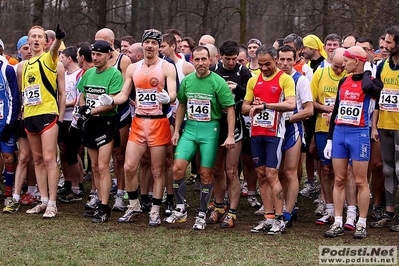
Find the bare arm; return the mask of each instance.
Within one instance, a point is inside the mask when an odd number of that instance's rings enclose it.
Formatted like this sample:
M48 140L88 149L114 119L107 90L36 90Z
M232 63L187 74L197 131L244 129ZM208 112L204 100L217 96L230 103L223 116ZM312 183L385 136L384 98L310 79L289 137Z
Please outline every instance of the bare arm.
M288 121L292 123L304 120L309 117L313 115L314 111L313 110L313 106L312 102L307 102L303 104L303 109L299 112L290 116Z
M85 103L85 98L83 93L82 94L81 92L78 100L78 104L80 106L78 107L83 106L87 103Z
M234 148L235 144L234 134L235 124L235 111L233 106L230 106L226 108L227 114L228 130L228 134L226 139L222 146L226 146L226 148Z
M275 103L267 103L265 108L281 112L292 111L294 110L296 105L296 101L295 96L289 96L288 98L287 96L283 102Z
M244 100L242 107L241 112L243 115L249 115L249 113L251 109L251 102L249 101Z
M135 69L136 65L134 63L133 65L129 65L129 66L126 71L126 77L124 80L124 84L121 91L114 97L113 96L114 101L114 105L119 105L125 103L128 99L132 89L133 81L133 76Z
M176 113L176 115L174 131L172 138L172 144L176 146L178 142L180 136L179 135L179 131L183 121L186 110L186 104L179 103Z
M378 142L379 140L379 135L377 127L379 114L379 110L377 109L376 108L373 112L372 119L372 124L371 137L374 141Z
M63 122L66 105L65 85L65 71L62 63L58 62L57 65L57 81L58 101L59 121Z
M175 102L176 98L176 70L174 66L172 64L168 63L161 64L164 71L165 75L167 79L167 86L168 92L170 99L170 103L171 103Z
M120 64L122 74L124 81L126 78L126 73L127 69L131 63L131 61L127 56L123 55L121 59L121 63Z
M327 106L329 105L324 105L319 103L315 101L313 103L314 110L320 113L331 113L333 110L333 106L331 105Z
M185 61L184 60L183 67L183 71L184 75L187 75L195 71L194 66L191 64Z

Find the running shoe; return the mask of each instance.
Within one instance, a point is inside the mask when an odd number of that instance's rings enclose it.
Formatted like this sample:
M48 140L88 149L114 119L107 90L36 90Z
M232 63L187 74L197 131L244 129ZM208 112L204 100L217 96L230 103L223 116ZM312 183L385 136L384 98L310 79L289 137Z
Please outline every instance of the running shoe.
M168 217L164 219L164 222L171 224L174 223L182 223L187 221L187 212L186 210L182 211L181 209L177 209L173 210L171 215Z
M3 208L3 213L13 213L17 212L20 208L20 203L18 202L14 199L12 199L12 200L8 205Z
M196 216L195 222L192 228L192 229L197 230L204 230L206 227L206 220L205 222L206 214L201 212L200 212L197 217Z
M110 216L110 212L108 212L102 208L98 208L98 211L94 217L93 216L92 223L103 223L107 222Z
M315 223L319 225L325 225L331 223L334 219L333 214L330 213L326 211L324 215L324 216L317 220L316 221Z
M269 235L274 235L281 234L285 232L285 224L283 220L275 219L273 224L271 228L268 232Z
M7 206L12 202L13 198L11 197L6 197L4 201L4 206L6 207Z
M390 231L395 232L399 232L399 218L395 223L395 224L390 227Z
M236 224L236 218L232 216L234 215L228 214L227 214L224 219L222 223L220 225L221 228L233 228Z
M261 221L260 221L257 226L253 227L250 231L253 233L255 233L268 232L271 228L274 222L274 220L269 220L265 219Z
M29 214L35 214L44 213L46 211L47 207L48 206L43 204L40 204L36 205L36 206L32 208L27 210L26 213Z
M152 211L149 214L149 226L156 227L160 226L161 225L161 221L159 213L160 212Z
M124 215L117 220L120 223L126 223L130 222L133 218L139 217L141 216L143 212L142 212L141 208L135 209L133 207L129 206L128 207Z
M314 215L317 216L323 216L325 212L326 208L326 205L324 201L322 200L320 200L316 209L314 212Z
M380 220L373 222L370 223L370 227L373 228L381 228L392 223L394 219L394 217L391 217L385 213L382 216L382 218Z
M88 210L94 210L100 203L100 199L99 201L98 195L97 193L93 193L89 195L90 200L85 204L85 209Z
M241 185L241 197L247 197L248 195L248 186L246 182L242 182Z
M309 184L307 185L298 193L302 196L310 198L314 198L318 196L320 191L320 188L317 186L311 185Z
M173 204L169 202L166 202L164 214L167 216L170 216L172 214L173 210Z
M215 201L211 201L208 205L207 209L207 213L213 212L215 210L216 206L216 205Z
M354 218L350 216L348 216L346 222L344 226L344 229L351 231L355 231L356 229L356 218Z
M125 209L123 198L123 194L117 194L114 196L115 200L114 204L112 208L112 211L118 212L122 212L126 210Z
M37 198L32 194L28 192L24 194L23 194L20 199L20 204L23 205L28 205L37 204L38 202Z
M255 215L263 216L265 213L264 205L262 205L256 212L255 210Z
M70 194L63 196L62 196L59 198L60 202L66 203L77 202L81 202L83 198L83 194L82 192L78 193L71 192Z
M336 238L334 237L343 235L344 231L342 227L337 223L333 223L335 224L331 225L330 229L325 232L324 235L325 237L332 238Z
M262 204L258 202L257 198L254 196L248 196L247 200L251 207L253 208L257 208L261 207Z
M371 212L372 217L374 217L377 221L382 219L383 215L381 208L378 204L377 206L374 206Z
M366 237L367 235L366 229L364 225L362 224L357 224L356 226L356 230L354 234L354 238L357 239L362 239Z
M48 219L55 218L57 214L57 207L54 205L52 205L48 204L45 212L43 215L44 220L45 219Z
M118 188L117 185L114 180L112 180L111 189L110 188L110 193L113 194L117 193Z
M206 219L206 223L209 224L214 224L223 222L225 214L225 212L223 213L222 214L219 210L215 209L216 210L212 211L208 219Z

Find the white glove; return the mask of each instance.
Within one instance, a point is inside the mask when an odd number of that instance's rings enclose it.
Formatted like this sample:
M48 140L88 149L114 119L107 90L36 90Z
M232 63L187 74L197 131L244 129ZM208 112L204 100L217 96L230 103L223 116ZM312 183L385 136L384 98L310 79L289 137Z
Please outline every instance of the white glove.
M114 101L114 99L110 96L106 94L103 94L98 97L98 101L99 100L101 106L106 106L113 105Z
M166 91L165 90L161 90L163 91L156 94L156 100L160 103L164 104L168 104L170 101L170 97Z
M323 154L324 152L324 157L327 159L331 159L332 151L332 140L329 140L328 138L327 143L324 149Z

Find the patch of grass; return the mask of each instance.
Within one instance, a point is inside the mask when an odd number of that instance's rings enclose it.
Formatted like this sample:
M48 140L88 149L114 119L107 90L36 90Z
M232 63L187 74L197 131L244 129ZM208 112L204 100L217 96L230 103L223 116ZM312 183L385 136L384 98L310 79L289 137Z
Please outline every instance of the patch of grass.
M299 198L300 211L298 221L282 236L271 236L264 234L251 234L249 229L264 218L254 215L255 209L251 208L243 197L239 202L237 227L230 229L223 229L216 225L208 225L206 230L200 232L191 230L199 203L199 193L193 191L193 184L187 186L187 200L192 207L188 210L189 214L187 223L169 225L165 224L158 228L148 228L148 214L146 214L129 224L118 224L117 219L122 213L112 213L110 221L104 224L93 224L90 219L83 217L83 203L64 204L58 203L59 215L53 220L44 220L41 215L29 215L24 213L28 207L24 207L16 214L0 214L0 235L2 242L0 265L274 265L314 265L318 263L318 245L397 245L399 241L399 234L388 232L388 228L368 229L368 237L363 240L354 240L352 232L345 232L344 236L333 239L327 239L322 236L328 226L315 225L314 208L311 199ZM84 187L89 187L91 183L87 182Z

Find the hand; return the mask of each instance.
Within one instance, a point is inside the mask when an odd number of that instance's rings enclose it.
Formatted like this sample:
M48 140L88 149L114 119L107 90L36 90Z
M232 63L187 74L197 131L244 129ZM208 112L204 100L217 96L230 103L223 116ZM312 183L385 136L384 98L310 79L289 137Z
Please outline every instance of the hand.
M257 113L261 112L264 108L263 104L259 104L257 105L252 105L252 106L250 110L249 115L250 117L254 117Z
M380 139L378 130L376 128L372 128L371 133L371 139L375 141L376 142L378 142Z
M1 142L8 142L10 138L13 131L13 127L9 124L6 124L3 129L1 133L0 138Z
M92 115L91 116L91 111L89 107L85 105L80 107L78 112L80 115L80 116L77 121L77 127L80 129L82 129L84 124L85 124Z
M334 105L327 105L323 106L326 107L324 109L325 113L331 113L333 111L334 107Z
M327 159L331 159L332 151L332 140L329 140L328 138L327 143L324 149L323 153L325 158Z
M106 106L113 105L114 103L114 99L110 96L106 94L101 94L98 98L99 101L101 106Z
M172 144L175 146L177 145L180 135L179 132L174 132L174 133L171 139Z
M258 105L263 103L260 99L259 97L256 97L252 104L254 105Z
M56 123L60 128L63 123L63 121L56 120L58 121Z
M156 95L156 99L159 103L166 104L170 103L170 97L167 92L163 89L162 92L158 92Z
M232 81L227 81L227 83L231 91L235 90L237 86L237 83L236 83Z
M331 119L332 113L328 113L326 117L326 125L329 126L330 125L330 121Z
M223 146L227 148L228 149L233 149L235 147L235 143L234 136L228 136L225 141L221 146Z
M66 33L63 29L59 27L59 24L57 24L56 35L56 39L61 40L65 37Z

